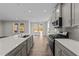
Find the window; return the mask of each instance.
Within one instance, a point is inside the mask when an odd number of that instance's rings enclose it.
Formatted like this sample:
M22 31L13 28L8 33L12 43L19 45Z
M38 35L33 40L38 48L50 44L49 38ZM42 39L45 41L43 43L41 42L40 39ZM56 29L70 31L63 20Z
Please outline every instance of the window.
M18 24L17 23L13 23L13 32L16 33L18 32Z
M19 28L20 33L23 33L25 30L24 31L25 27L24 29L24 23L20 23Z

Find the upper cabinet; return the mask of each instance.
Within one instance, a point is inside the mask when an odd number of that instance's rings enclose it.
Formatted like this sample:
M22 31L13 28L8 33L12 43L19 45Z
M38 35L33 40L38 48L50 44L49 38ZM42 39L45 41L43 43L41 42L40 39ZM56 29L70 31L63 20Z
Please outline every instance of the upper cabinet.
M71 25L71 3L63 3L62 6L62 23L63 27L70 27Z
M72 3L72 26L78 26L79 24L79 3Z
M60 19L58 18L61 17L61 4L57 4L55 8L55 20L56 20Z
M72 7L72 28L75 24L75 4L73 2Z
M62 4L62 19L63 21L62 20L63 26L64 27L70 27L79 26L79 3L66 3Z

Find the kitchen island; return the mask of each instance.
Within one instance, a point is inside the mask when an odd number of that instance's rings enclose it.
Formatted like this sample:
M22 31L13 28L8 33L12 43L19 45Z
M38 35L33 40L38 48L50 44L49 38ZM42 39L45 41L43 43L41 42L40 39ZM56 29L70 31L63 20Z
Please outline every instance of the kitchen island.
M74 40L70 39L55 39L55 56L79 56L79 41Z
M15 35L13 36L8 37L4 38L1 38L0 41L0 56L25 56L29 54L30 52L31 47L32 49L33 43L33 35L29 35L29 36L24 38L22 37L17 36L19 35Z

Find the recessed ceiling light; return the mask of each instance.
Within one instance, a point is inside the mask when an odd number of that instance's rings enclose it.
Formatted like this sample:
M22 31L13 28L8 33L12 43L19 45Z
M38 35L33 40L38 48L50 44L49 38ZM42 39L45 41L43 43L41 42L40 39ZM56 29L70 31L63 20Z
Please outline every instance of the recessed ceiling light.
M55 11L59 13L59 9L58 9Z
M18 18L15 19L18 20Z
M18 6L22 6L22 4L20 3L15 4Z
M30 13L33 11L29 10L27 11Z
M48 10L43 10L44 13L48 12L46 11Z

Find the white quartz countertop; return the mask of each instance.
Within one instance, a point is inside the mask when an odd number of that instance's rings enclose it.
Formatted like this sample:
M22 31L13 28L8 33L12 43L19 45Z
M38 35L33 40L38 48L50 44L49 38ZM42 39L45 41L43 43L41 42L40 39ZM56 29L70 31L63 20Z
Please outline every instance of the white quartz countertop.
M5 38L0 39L0 56L4 56L15 48L19 45L30 37L30 36L25 38L21 38L16 35L14 36L12 36Z
M74 40L70 39L56 39L56 41L57 41L69 50L74 53L74 54L79 56L79 41Z

